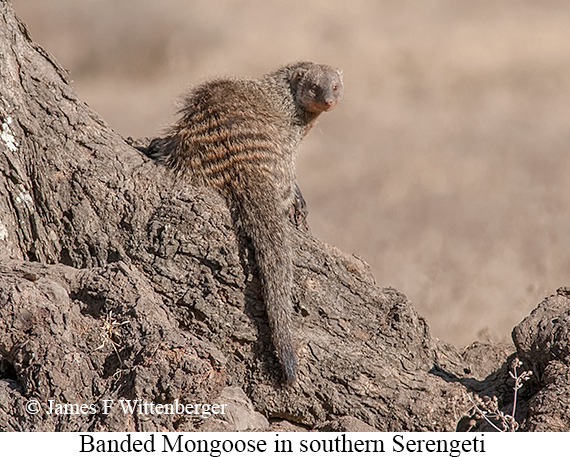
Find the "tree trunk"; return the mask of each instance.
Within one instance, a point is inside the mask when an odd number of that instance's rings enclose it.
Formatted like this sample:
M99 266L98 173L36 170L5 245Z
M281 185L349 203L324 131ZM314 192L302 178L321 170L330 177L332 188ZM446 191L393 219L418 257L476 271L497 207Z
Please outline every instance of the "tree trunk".
M316 240L305 230L294 233L294 327L300 362L299 384L291 388L282 387L279 364L274 353L254 265L248 244L234 235L231 218L222 198L210 190L191 188L142 155L115 132L75 94L64 71L49 54L31 40L26 28L15 16L9 1L0 2L0 429L49 431L200 430L453 430L472 405L468 397L474 393L498 395L500 407L510 408L513 394L506 361L512 346L474 344L462 352L431 337L428 325L403 295L392 289L377 287L364 262ZM121 402L139 400L164 404L228 403L229 415L123 413ZM528 399L543 386L537 378L520 396L519 420L526 418ZM41 410L33 415L28 401L37 401ZM88 412L69 414L80 405L88 405ZM486 422L480 419L472 429L484 429ZM563 416L557 422L567 428L570 420Z

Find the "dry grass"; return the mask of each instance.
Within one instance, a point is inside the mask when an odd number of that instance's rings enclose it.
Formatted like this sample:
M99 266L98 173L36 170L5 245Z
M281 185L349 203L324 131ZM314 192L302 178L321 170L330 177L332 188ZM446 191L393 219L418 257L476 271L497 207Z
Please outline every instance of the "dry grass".
M435 335L459 345L480 339L508 340L510 329L544 297L566 283L570 273L570 125L570 3L562 1L375 1L331 2L326 0L274 2L257 1L95 0L13 0L15 9L28 24L33 37L50 50L71 73L80 96L96 109L115 129L125 135L150 136L171 121L172 103L186 85L215 74L260 74L290 60L312 59L344 68L347 98L335 112L324 115L319 127L308 137L299 166L299 180L311 212L309 221L316 235L346 251L358 253L371 264L379 285L393 285L408 295L430 324Z

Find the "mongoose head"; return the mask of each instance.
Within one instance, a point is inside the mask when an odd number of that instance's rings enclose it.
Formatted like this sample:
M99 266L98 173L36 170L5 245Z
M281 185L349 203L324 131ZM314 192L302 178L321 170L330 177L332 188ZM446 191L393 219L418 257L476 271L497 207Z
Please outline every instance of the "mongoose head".
M342 98L343 94L343 87L342 70L330 66L317 64L308 62L302 62L293 71L290 78L291 85L297 106L310 113L319 114L322 112L332 110Z

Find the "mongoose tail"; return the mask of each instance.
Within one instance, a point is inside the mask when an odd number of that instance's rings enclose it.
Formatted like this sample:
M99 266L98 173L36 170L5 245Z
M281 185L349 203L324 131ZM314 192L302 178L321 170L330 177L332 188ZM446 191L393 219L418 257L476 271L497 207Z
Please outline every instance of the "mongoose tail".
M280 208L281 198L272 186L264 186L263 193L265 198L259 198L246 192L232 195L233 203L239 208L241 227L251 239L254 247L255 255L274 347L281 363L285 377L285 383L290 386L296 382L298 370L298 361L293 338L291 315L292 311L291 295L292 281L292 272L290 236L288 232L290 224L286 216L287 208ZM277 207L270 210L270 205L276 205ZM261 183L257 182L257 188Z

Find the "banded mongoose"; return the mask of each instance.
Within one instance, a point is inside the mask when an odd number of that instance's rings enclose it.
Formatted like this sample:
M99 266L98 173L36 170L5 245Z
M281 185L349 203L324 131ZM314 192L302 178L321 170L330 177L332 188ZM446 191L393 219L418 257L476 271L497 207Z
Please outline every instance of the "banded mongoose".
M289 236L291 225L287 215L296 195L300 196L296 183L295 162L301 140L310 131L320 113L332 110L343 96L342 70L310 62L298 62L281 67L258 79L223 78L211 80L190 90L179 112L180 118L166 133L165 137L153 140L146 153L186 177L195 185L215 188L225 197L228 205L236 210L241 227L252 240L274 346L283 368L286 382L289 386L295 382L298 371L298 363L291 327L292 251Z

